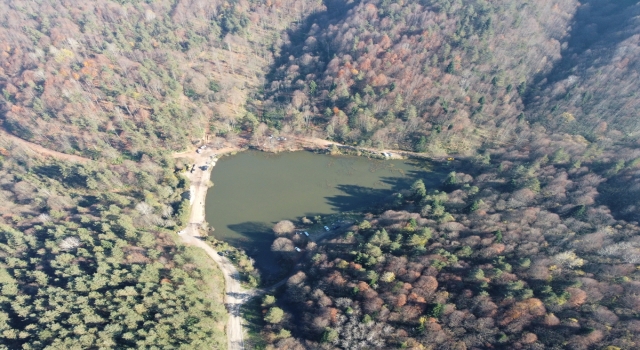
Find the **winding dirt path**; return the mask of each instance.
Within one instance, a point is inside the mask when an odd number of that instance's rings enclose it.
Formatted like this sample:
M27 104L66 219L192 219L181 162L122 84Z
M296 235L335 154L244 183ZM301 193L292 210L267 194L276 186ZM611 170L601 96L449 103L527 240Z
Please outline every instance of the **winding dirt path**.
M218 150L208 149L199 154L194 151L178 153L174 156L188 158L194 160L195 170L185 174L191 181L191 213L188 226L178 234L186 244L196 246L204 250L217 264L224 275L225 283L225 304L229 314L226 330L229 350L244 350L242 319L240 313L240 306L255 294L252 290L244 290L240 283L240 275L236 268L227 258L222 256L208 244L200 239L200 229L205 222L205 200L212 168L216 163L210 161L211 156L234 152L240 148L229 146ZM208 163L210 164L207 170L202 170L200 167Z
M229 350L239 350L244 349L244 344L242 322L240 311L241 305L252 297L255 293L250 290L243 290L240 284L240 274L227 258L221 256L209 245L197 237L192 235L197 230L199 225L190 223L188 229L180 235L185 243L201 248L216 262L223 273L225 280L225 305L229 313L229 317L226 328L227 337Z
M67 154L48 149L37 144L27 141L0 129L0 146L9 148L8 151L11 152L11 147L18 147L28 152L46 157L50 157L66 161L82 163L90 162L91 159L75 155Z
M340 143L318 138L306 137L296 137L294 138L301 147L320 148L327 148L333 145L335 145L340 148L345 148L364 151L381 154L382 153L390 154L385 158L392 159L402 159L406 157L428 158L425 154L414 152L389 149L378 149L345 145Z

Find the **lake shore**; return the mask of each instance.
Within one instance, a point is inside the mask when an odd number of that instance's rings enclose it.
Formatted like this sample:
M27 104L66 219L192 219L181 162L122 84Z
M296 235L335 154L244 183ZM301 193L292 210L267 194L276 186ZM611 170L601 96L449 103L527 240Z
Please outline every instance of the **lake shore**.
M238 311L241 305L252 296L252 291L243 289L239 282L240 278L239 273L233 264L225 257L221 256L208 244L200 239L201 229L205 227L205 200L209 186L211 172L219 156L236 152L242 150L238 147L228 145L219 149L206 148L199 153L194 150L190 152L183 152L175 155L176 158L187 158L193 161L193 170L182 174L191 181L190 194L191 210L187 227L178 233L185 244L196 246L204 250L211 259L215 261L223 274L225 282L225 291L224 302L229 313L229 317L226 327L228 350L244 350L244 340L242 322L242 317ZM206 165L206 169L200 168Z
M182 174L190 180L190 197L191 209L187 227L179 233L183 243L201 248L214 260L224 275L225 283L225 303L229 312L229 318L226 329L229 349L244 349L242 318L239 312L240 306L256 291L243 289L239 282L239 272L231 262L226 257L219 255L215 249L201 239L202 231L207 229L208 225L206 218L206 198L210 183L212 169L220 156L232 154L249 149L247 140L241 137L241 141L236 144L227 143L218 148L209 146L199 151L195 148L191 150L174 154L174 158L183 159L184 163L189 164L189 170ZM374 150L359 148L317 138L310 138L296 137L290 142L278 144L278 147L271 147L257 150L269 153L291 152L298 151L319 151L330 154L344 154L379 159L402 159L411 157L394 150Z

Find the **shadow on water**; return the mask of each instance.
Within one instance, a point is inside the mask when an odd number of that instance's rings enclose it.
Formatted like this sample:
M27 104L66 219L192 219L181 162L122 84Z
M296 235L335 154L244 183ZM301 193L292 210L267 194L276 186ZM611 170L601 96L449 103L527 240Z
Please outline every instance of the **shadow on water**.
M400 178L394 177L384 177L380 179L381 185L386 185L387 188L374 188L356 185L343 184L335 186L343 193L337 195L326 197L327 202L331 205L333 209L339 212L368 210L373 209L386 201L392 194L409 189L416 180L422 179L428 189L438 186L445 178L445 174L429 172L422 170L410 170L405 173L405 176Z
M279 268L278 264L270 250L270 247L274 238L270 226L262 222L253 222L250 221L237 224L233 224L226 226L231 230L243 236L237 239L233 238L227 238L226 241L233 246L243 248L255 261L255 266L258 267L263 274L274 274L278 272Z
M336 187L342 194L326 197L327 202L331 205L333 209L339 212L352 211L358 211L368 209L384 201L389 196L401 190L406 189L411 185L413 178L402 178L384 177L379 180L380 184L390 186L389 188L374 188L356 185L344 184L337 185Z
M428 181L433 182L441 181L439 176L420 170L408 171L405 177L384 177L379 180L387 188L374 188L356 185L340 184L335 186L342 194L324 197L334 212L346 212L366 210L372 210L384 202L389 196L402 190L408 189L417 178L427 178L427 174L431 174ZM262 222L248 221L237 224L227 225L227 228L239 234L241 238L230 238L226 241L234 246L243 248L253 258L263 274L270 275L278 273L280 267L273 253L269 250L275 236L271 232L272 226ZM304 215L311 218L324 215L328 213L308 212Z
M227 227L232 230L240 234L243 238L235 239L229 239L228 242L232 244L236 244L241 245L244 243L259 240L264 236L264 232L270 231L271 227L266 224L262 222L244 222L244 223L228 225Z
M325 198L335 211L341 212L362 210L370 207L373 202L383 199L393 193L393 190L371 188L355 185L338 185L337 187L343 194L326 197Z
M311 219L339 213L368 211L374 213L381 209L384 203L390 203L390 195L408 189L417 178L423 179L428 188L434 188L444 177L439 165L423 161L382 161L356 157L333 157L303 152L294 152L273 157L258 153L246 152L225 160L225 165L220 165L211 176L217 185L207 196L207 217L212 227L216 228L214 234L216 238L243 249L253 258L264 280L281 274L281 265L270 249L275 237L271 229L277 221L285 219L300 223L303 216Z

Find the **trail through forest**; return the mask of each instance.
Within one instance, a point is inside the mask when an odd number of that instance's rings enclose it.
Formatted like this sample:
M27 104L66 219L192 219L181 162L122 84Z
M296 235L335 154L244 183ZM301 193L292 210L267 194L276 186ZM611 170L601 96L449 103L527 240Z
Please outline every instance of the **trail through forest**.
M228 349L233 350L244 349L244 345L242 325L242 319L240 313L240 306L253 295L251 290L244 290L240 284L240 276L238 271L228 259L218 254L218 252L205 242L200 239L200 229L205 221L204 202L212 169L215 161L204 171L200 167L208 163L214 154L219 155L239 150L235 147L226 147L219 150L207 149L201 153L191 152L183 152L175 155L181 157L187 157L195 160L195 170L185 174L191 181L191 214L187 228L180 232L180 236L185 243L201 248L215 261L224 275L225 283L225 304L229 313L229 318L226 329Z
M55 151L25 140L0 129L0 146L4 146L11 147L11 145L17 146L28 151L36 154L42 156L55 158L56 159L74 162L85 163L91 161L91 159L75 155L67 154Z

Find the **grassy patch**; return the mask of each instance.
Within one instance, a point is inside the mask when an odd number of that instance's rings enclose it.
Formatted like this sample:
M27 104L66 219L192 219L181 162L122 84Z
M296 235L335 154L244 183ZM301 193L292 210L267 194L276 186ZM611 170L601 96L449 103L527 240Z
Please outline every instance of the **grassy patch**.
M248 330L245 338L245 347L249 349L264 349L268 343L262 338L260 331L264 326L261 304L261 297L255 297L241 306L241 314L245 321L245 328Z

